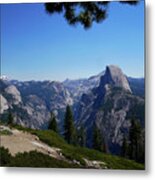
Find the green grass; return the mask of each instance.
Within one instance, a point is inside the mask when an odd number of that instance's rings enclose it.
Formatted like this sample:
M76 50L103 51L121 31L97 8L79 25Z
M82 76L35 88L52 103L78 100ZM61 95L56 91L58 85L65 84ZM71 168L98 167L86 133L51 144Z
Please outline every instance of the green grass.
M63 138L62 138L57 134L51 131L47 130L41 131L43 130L34 130L32 133L38 136L40 140L46 143L51 146L57 147L62 149L62 153L65 154L63 155L70 159L75 159L80 162L82 166L85 166L85 162L82 158L86 158L90 160L96 160L105 162L108 168L111 169L144 169L144 165L142 164L137 163L134 161L129 160L127 159L112 155L103 153L98 151L86 148L84 148L76 146L69 145L65 142Z
M83 158L85 158L89 160L93 160L102 161L107 164L106 165L108 169L128 169L133 170L131 169L137 170L135 169L143 170L145 169L144 165L131 160L126 159L121 157L103 153L95 150L67 144L66 142L61 136L54 132L50 130L34 130L26 128L20 127L21 126L16 126L17 129L27 131L38 136L40 140L44 142L50 146L55 147L62 149L62 154L68 159L73 161L74 160L80 162L80 166L81 168L85 168L86 166L85 162ZM73 164L70 165L73 166Z
M63 161L60 161L49 156L40 152L34 151L27 152L15 154L17 155L13 157L9 152L9 150L3 147L0 147L1 157L0 166L9 167L34 167L57 168L79 168L79 166L77 165L71 164L67 162Z
M86 148L77 148L77 152L80 152L84 157L88 157L88 159L92 160L96 160L105 162L106 163L108 168L111 169L142 169L140 170L144 169L144 165L138 163L134 161L129 160L124 158L112 155L99 152L95 150L91 150Z
M62 161L53 158L45 154L35 151L31 151L29 152L19 153L14 157L11 160L11 161L8 166L13 167L34 167L51 168L78 168L79 166L71 164L67 162L60 160Z

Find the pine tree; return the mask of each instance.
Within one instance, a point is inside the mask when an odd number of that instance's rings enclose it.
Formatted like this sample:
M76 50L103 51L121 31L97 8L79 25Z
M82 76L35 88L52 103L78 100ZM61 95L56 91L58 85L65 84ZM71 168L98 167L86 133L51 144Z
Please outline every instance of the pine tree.
M122 146L122 150L121 155L126 158L128 157L128 145L127 138L125 136L124 134Z
M94 125L93 134L93 148L100 151L103 151L103 145L102 136L100 130L96 127L98 126Z
M66 110L64 121L64 137L66 141L70 144L74 144L78 143L76 141L77 138L76 137L76 131L74 125L74 121L71 109L69 105L67 105Z
M108 8L110 3L110 1L101 1L97 2L97 1L95 2L54 2L49 2L45 4L45 8L48 14L52 14L57 13L61 14L62 13L64 17L70 25L74 25L79 23L83 25L86 29L91 27L93 23L94 22L99 23L106 19L107 15ZM139 1L139 0L131 0L129 1L120 1L118 2L125 3L132 5L136 5Z
M55 116L51 111L51 114L50 121L48 129L52 130L56 132L58 132L57 124Z
M78 131L78 144L82 147L84 147L86 144L86 136L85 131L83 126L81 125L80 129Z
M107 145L105 141L105 139L106 138L102 137L102 151L105 153L109 152L108 151Z
M129 155L130 159L133 159L137 161L139 158L139 152L141 151L140 149L141 139L142 133L142 129L139 121L133 118L131 121L131 125L129 133L130 146Z
M8 125L13 125L13 116L11 112L9 110L8 119Z

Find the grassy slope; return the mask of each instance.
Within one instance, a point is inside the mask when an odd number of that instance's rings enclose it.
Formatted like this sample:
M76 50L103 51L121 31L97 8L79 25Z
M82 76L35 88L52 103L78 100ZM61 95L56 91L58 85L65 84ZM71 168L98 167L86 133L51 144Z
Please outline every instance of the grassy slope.
M51 168L78 168L79 166L71 164L67 162L58 160L47 155L36 151L31 151L29 152L19 153L14 157L11 160L11 161L8 166L13 167L34 167Z
M48 167L57 168L78 168L78 166L76 165L74 165L64 161L60 161L51 157L47 155L37 151L33 151L21 153L17 153L16 156L11 156L11 153L10 155L9 150L3 147L0 147L0 153L1 157L0 166L5 167L35 167L50 168Z
M81 165L80 167L84 168L85 166L85 161L82 159L85 158L89 160L96 160L105 162L108 169L137 169L142 170L145 168L144 165L137 163L134 161L133 161L116 156L108 154L104 154L104 153L98 151L80 147L67 144L64 139L54 132L49 130L35 130L27 129L19 127L15 127L22 130L30 131L29 132L38 136L40 140L48 144L48 145L62 149L62 152L64 156L71 160L75 160L79 161Z

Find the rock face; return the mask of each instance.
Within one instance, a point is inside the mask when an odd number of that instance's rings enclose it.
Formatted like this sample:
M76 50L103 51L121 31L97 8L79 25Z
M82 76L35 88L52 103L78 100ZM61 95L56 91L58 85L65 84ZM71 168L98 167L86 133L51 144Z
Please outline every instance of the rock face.
M112 65L106 67L105 75L101 77L100 86L103 86L104 88L105 84L110 84L114 86L119 87L131 93L132 92L129 85L128 81L126 77L123 73L121 69L119 67Z
M105 71L102 72L97 75L93 76L92 76L87 79L85 78L86 79L70 80L68 79L63 82L64 87L68 89L68 90L71 94L74 100L74 102L79 101L82 95L82 94L86 93L95 87L97 87L99 85L101 76L105 74Z
M16 105L20 103L22 100L21 101L21 97L20 93L14 85L11 85L6 88L4 89L6 90L4 90L6 94L10 95L12 98L12 103Z
M66 107L68 104L71 105L73 104L73 101L68 90L64 87L62 83L57 82L45 81L42 82L36 81L20 82L16 81L10 82L4 81L2 83L1 81L2 91L1 100L2 98L1 107L1 116L3 116L8 113L7 109L10 109L14 115L14 122L19 124L25 126L32 128L40 128L42 129L47 128L49 122L50 116L50 111L54 112L57 118L58 123L61 124L62 122Z
M0 112L1 114L6 110L9 108L7 101L1 94L0 97Z
M137 96L143 97L144 99L145 95L145 79L143 78L136 78L128 77L128 81L131 89L132 89L132 93Z
M2 113L10 108L12 108L12 105L17 105L21 103L22 101L22 99L20 93L16 87L17 86L15 86L11 84L7 81L2 79L0 79L0 88L1 92L0 96L1 104L1 112L0 110L1 114L2 114Z
M105 137L106 144L110 152L115 153L119 153L123 138L124 133L128 133L130 126L130 121L134 114L136 114L136 118L140 120L142 125L144 126L144 99L133 95L126 77L118 67L114 66L107 66L105 73L101 78L99 86L94 88L89 92L82 95L81 99L77 107L77 112L76 110L75 116L77 126L83 125L87 132L87 138L88 146L92 146L92 135L94 124L101 130L103 137Z

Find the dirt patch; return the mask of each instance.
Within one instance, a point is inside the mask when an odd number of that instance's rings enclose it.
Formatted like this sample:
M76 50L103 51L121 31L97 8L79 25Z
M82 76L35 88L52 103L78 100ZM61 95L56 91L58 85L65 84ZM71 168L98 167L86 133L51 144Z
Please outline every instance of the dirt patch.
M57 148L51 147L44 143L40 141L38 137L29 133L17 130L18 129L11 129L8 127L4 126L0 126L0 131L2 131L7 130L11 132L11 135L1 135L0 140L2 141L0 142L1 146L2 146L9 149L10 152L13 156L19 152L24 153L22 152L27 152L35 150L43 153L53 157L60 160L65 160L65 157L61 154L61 150Z

